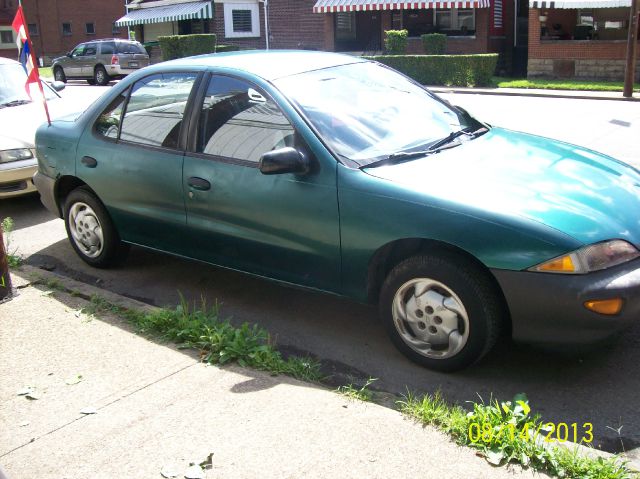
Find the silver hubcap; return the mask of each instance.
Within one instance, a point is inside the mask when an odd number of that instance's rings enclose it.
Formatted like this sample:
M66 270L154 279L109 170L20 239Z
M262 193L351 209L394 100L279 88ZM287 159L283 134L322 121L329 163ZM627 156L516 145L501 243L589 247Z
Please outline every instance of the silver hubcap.
M104 73L102 70L97 70L96 73L96 81L100 83L102 83L103 82L105 78Z
M70 208L68 222L70 231L74 242L84 255L91 258L94 258L100 255L103 249L104 239L101 225L96 214L89 205L81 202L77 202Z
M62 81L63 75L62 76L62 71L60 69L56 69L55 74L55 79L58 81Z
M436 359L444 359L457 355L467 342L469 333L469 322L467 313L462 303L456 294L447 286L437 281L427 278L417 278L404 283L395 294L392 307L392 313L395 326L403 341L415 351L424 356Z

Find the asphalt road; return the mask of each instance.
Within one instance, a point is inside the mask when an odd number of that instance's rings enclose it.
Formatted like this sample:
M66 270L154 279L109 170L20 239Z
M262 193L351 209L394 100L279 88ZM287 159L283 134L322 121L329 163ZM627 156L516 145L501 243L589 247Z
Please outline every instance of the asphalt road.
M32 264L55 268L56 272L157 305L176 305L180 292L188 299L222 303L221 312L236 322L255 322L267 328L281 346L308 352L326 361L327 366L342 374L352 374L357 378L378 377L377 388L397 393L442 391L447 399L462 403L482 397L485 401L493 397L505 400L520 392L526 393L534 410L553 422L578 423L578 431L586 421L594 424L595 445L611 451L623 448L640 456L640 415L637 411L637 399L640 383L637 367L640 362L640 323L613 341L583 352L555 351L539 347L507 343L499 345L481 364L455 374L435 373L412 364L394 349L376 318L376 309L332 296L294 289L231 271L134 247L127 262L117 269L99 270L88 267L75 255L67 241L62 220L53 218L40 204L36 196L0 202L0 217L12 216L16 223L11 245ZM490 123L582 144L640 166L640 102L629 102L465 95L448 95L449 100L464 107ZM66 94L95 94L101 90L96 87L68 86Z

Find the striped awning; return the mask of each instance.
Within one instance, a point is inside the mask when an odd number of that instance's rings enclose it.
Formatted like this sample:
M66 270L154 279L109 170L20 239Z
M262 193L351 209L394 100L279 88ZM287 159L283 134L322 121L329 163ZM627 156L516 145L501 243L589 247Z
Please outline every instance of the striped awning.
M131 26L136 25L169 22L181 20L198 19L208 19L213 18L213 7L211 1L195 1L197 2L182 3L173 5L156 7L133 9L114 23L118 26Z
M599 8L631 7L631 0L561 0L557 1L537 0L529 0L529 7L539 9L576 9Z
M383 10L420 9L445 8L488 8L490 5L490 0L450 1L430 1L408 2L401 2L390 0L318 0L313 8L313 13L324 13L345 12L360 11Z

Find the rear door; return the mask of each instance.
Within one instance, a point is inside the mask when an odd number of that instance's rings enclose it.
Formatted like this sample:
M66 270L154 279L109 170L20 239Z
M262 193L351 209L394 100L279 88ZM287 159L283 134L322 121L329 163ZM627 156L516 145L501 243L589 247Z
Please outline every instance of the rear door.
M159 249L180 252L186 222L182 181L183 154L182 137L184 111L198 74L193 72L152 74L140 80L113 100L96 120L93 130L87 129L80 141L77 156L77 175L93 189L108 209L123 240Z
M197 103L191 121L197 125L191 129L191 151L185 155L183 180L190 242L194 256L204 260L276 279L333 291L339 288L340 257L338 212L335 165L320 165L279 105L264 91L248 81L228 76L212 75L202 87L201 100ZM263 175L257 167L263 153L288 146L303 152L313 165L312 172L304 175L291 174Z
M81 62L81 70L80 75L87 77L92 77L94 73L94 68L96 64L97 54L97 50L98 46L96 42L86 44L83 56Z

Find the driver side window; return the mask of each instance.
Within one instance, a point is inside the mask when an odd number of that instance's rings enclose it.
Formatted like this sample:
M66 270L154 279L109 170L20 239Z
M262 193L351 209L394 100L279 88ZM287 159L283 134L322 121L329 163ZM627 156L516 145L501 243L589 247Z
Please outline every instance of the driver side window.
M85 47L87 46L83 45L80 45L74 49L72 53L72 57L77 57L82 56L84 55Z
M215 156L239 160L257 164L264 153L288 146L295 146L295 130L274 101L264 95L247 82L234 78L222 76L213 76L209 83L200 114L196 152Z

